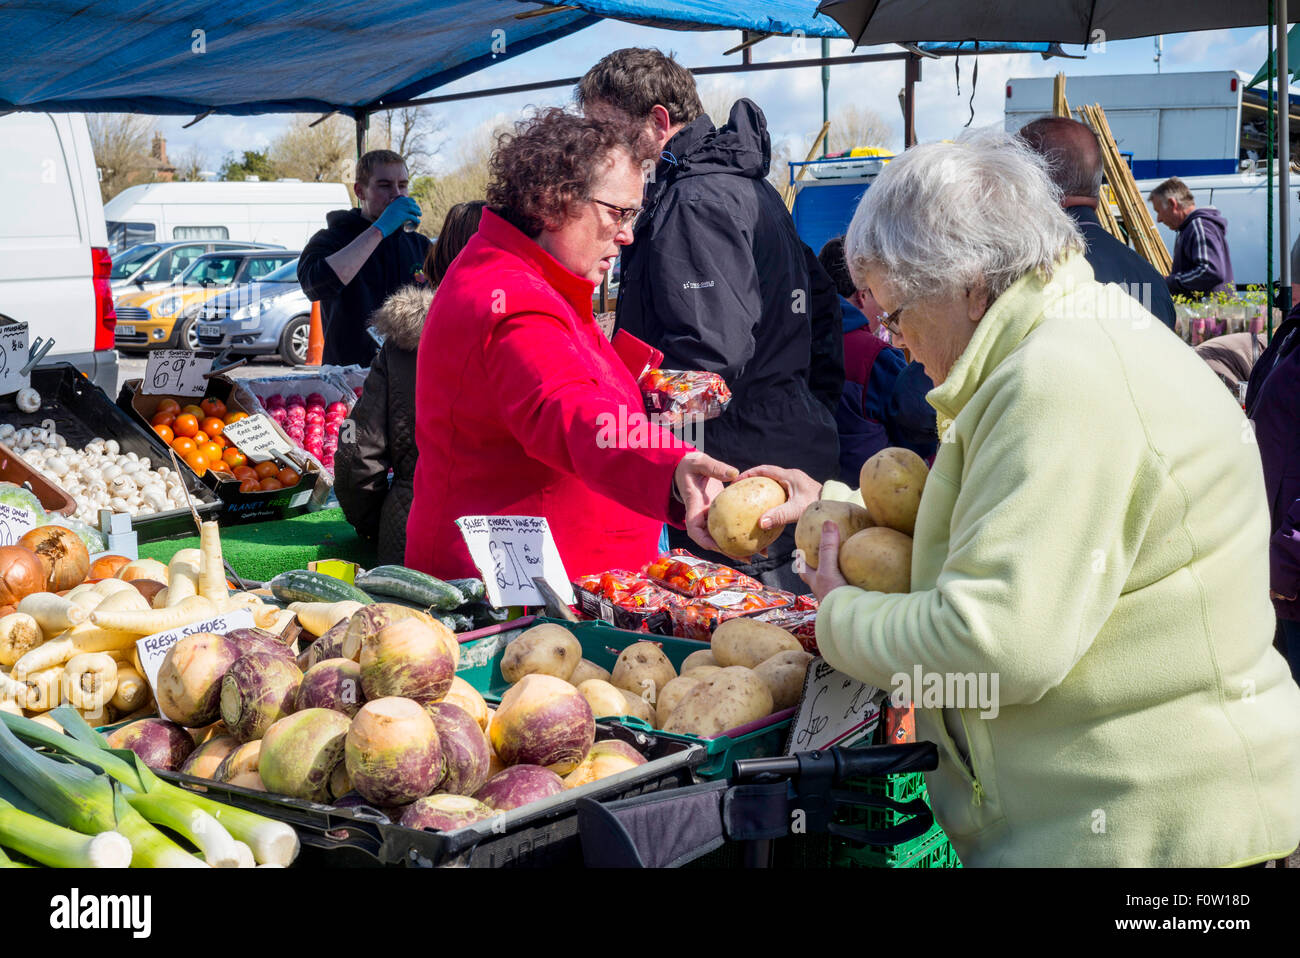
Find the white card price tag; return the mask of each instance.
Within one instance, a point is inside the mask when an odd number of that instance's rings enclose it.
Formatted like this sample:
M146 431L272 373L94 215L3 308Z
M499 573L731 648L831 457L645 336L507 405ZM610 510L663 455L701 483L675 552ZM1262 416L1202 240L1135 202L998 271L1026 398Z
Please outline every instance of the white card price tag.
M294 447L277 433L269 419L264 414L257 414L227 425L223 431L223 435L251 460L258 462L284 457L294 451Z
M27 322L0 324L0 395L15 393L30 386L30 375L24 375L19 372L29 362L29 328Z
M542 576L563 601L572 604L576 600L546 518L518 516L470 516L458 518L457 522L473 561L483 577L490 603L497 607L516 605L544 605L545 600L531 579Z
M187 350L158 350L149 353L146 370L141 385L141 394L155 395L203 397L207 391L208 380L202 378L211 370L212 360Z

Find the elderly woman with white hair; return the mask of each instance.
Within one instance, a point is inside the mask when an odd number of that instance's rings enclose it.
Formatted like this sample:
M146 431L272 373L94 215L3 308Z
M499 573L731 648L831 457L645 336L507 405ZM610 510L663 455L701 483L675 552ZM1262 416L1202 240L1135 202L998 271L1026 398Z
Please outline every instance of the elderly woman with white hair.
M916 693L918 737L940 744L940 766L926 777L936 816L966 865L1244 866L1287 855L1300 843L1300 691L1272 644L1274 619L1269 597L1269 517L1259 457L1242 411L1193 352L1118 287L1098 285L1040 159L1004 134L983 132L909 150L887 166L860 203L846 238L848 263L860 288L869 288L936 385L926 398L937 411L941 444L924 488L914 532L910 594L883 594L848 586L839 571L837 528L826 523L817 572L806 577L822 601L816 628L821 653L832 666L880 688L897 690L920 669L926 689L946 688L942 703ZM790 522L810 499L850 493L793 471L763 467L749 472L781 479L794 495L771 519ZM995 689L994 701L963 701L955 692Z

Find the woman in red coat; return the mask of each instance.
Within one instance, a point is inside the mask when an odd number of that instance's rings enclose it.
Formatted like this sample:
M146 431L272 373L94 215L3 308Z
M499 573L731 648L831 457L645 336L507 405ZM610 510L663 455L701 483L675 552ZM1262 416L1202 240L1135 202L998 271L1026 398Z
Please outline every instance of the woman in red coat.
M491 161L491 183L479 230L450 267L435 297L422 334L417 361L416 440L419 451L413 503L407 526L406 566L446 578L478 575L454 520L471 515L545 516L568 574L575 576L619 568L639 568L655 556L662 522L685 527L704 548L715 548L705 529L707 505L736 470L704 455L657 426L644 427L644 404L636 382L641 369L629 370L602 333L592 316L592 292L631 238L642 195L641 151L632 133L553 109L520 124L514 135L503 137Z

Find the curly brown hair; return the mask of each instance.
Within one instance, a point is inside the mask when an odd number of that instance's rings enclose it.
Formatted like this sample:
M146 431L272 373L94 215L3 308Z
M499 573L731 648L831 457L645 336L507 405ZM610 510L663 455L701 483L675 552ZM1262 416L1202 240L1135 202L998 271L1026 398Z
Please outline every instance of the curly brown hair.
M611 151L626 150L638 165L653 155L653 147L638 127L581 117L560 108L548 108L517 123L513 132L501 133L489 164L490 182L487 191L487 207L530 237L536 237L550 223L564 222L573 203L590 198L593 185Z

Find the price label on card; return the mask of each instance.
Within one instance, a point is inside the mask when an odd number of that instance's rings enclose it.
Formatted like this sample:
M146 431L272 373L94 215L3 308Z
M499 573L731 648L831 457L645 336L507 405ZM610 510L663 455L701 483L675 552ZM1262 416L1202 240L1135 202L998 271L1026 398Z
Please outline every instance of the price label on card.
M151 689L156 691L158 671L168 650L185 636L210 632L222 635L237 629L253 628L255 623L251 612L246 609L239 609L205 621L191 624L141 638L136 643L141 665Z
M187 350L157 350L149 353L146 370L141 386L141 394L155 395L203 397L207 391L208 381L202 377L211 371L212 359Z
M871 734L880 721L883 692L835 670L820 657L815 657L809 664L801 697L797 706L786 744L785 754L853 744Z
M268 418L262 414L257 414L228 425L223 429L223 435L251 460L258 462L284 457L293 451L293 446L276 431Z
M31 513L21 508L5 503L0 503L0 546L8 546L16 544L22 536L36 526L34 519Z
M545 599L532 581L534 577L542 577L563 601L573 605L575 599L570 580L565 571L546 518L515 516L471 516L458 518L457 523L473 561L483 576L490 604L497 607L517 605L544 605Z
M14 393L30 386L30 376L22 374L20 370L27 364L29 357L29 328L27 322L0 324L0 395Z

